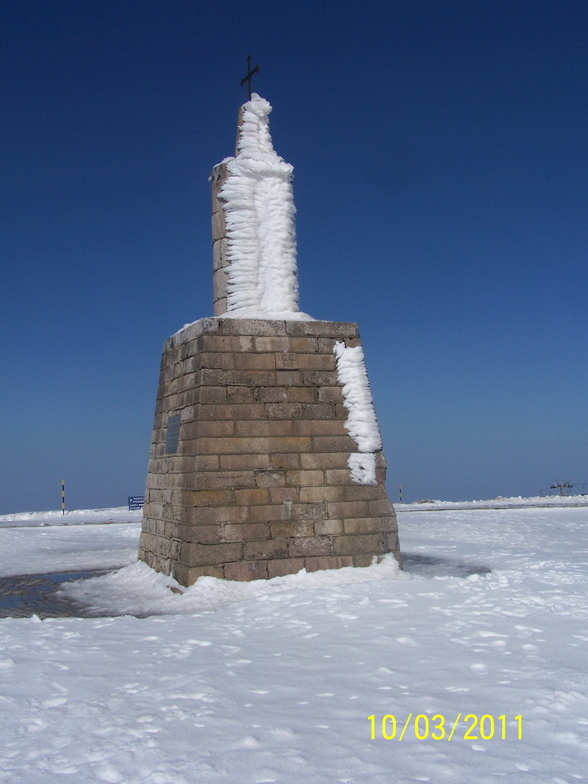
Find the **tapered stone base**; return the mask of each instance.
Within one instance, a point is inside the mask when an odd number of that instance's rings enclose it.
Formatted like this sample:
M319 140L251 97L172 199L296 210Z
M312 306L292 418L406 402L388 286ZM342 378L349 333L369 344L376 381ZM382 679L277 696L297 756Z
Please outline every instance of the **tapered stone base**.
M357 484L351 477L347 459L358 448L345 429L347 414L337 376L333 346L339 340L350 346L360 345L357 324L335 322L244 320L217 317L199 320L172 337L164 345L148 476L139 558L187 587L203 574L240 581L267 578L299 571L370 565L375 557L391 552L400 557L395 513L384 489L386 463L381 452L376 455L377 486Z

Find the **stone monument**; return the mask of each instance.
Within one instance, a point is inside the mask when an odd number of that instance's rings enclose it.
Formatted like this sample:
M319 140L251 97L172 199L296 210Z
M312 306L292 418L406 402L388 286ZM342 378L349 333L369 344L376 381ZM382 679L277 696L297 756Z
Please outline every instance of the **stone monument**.
M203 574L231 580L254 580L307 570L367 566L390 551L400 558L395 513L384 488L386 466L357 324L319 321L299 311L292 177L292 167L275 153L269 131L270 104L255 93L240 109L236 154L215 166L212 173L212 198L214 315L186 326L164 343L147 481L139 558L187 587Z

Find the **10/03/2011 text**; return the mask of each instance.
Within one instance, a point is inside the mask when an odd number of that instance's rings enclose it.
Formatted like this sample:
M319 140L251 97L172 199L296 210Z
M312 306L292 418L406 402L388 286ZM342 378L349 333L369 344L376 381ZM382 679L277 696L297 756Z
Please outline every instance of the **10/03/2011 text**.
M410 713L402 724L391 713L381 717L380 732L382 738L388 740L396 739L402 742L412 722L414 733L414 737L419 740L431 739L436 740L452 740L458 727L462 721L462 714L458 713L453 722L447 722L446 717L441 714L436 714L430 717L426 714L416 714ZM489 740L496 737L502 740L507 740L507 724L508 720L505 714L495 717L489 714L478 715L469 713L463 717L463 725L466 731L460 736L464 740ZM523 734L523 718L520 714L512 718L509 736L513 738L512 729L517 733L513 736L518 740L522 740ZM371 724L371 740L375 740L377 736L377 722L375 714L367 717Z

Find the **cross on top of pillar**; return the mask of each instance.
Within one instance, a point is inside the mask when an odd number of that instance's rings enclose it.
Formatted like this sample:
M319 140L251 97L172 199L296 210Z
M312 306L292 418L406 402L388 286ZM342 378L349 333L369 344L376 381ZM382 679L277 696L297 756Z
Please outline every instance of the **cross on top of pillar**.
M243 86L245 82L248 82L249 101L252 97L252 93L251 82L253 75L259 72L259 65L256 65L252 71L251 66L251 55L248 55L247 59L248 65L248 72L246 76L240 82L241 86Z

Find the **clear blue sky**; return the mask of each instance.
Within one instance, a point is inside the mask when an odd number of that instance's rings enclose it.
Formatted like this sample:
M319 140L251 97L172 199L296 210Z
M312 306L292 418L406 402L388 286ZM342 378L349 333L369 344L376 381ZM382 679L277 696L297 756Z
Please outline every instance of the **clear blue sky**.
M588 4L583 0L449 0L245 2L201 0L4 0L0 17L2 341L0 513L60 507L60 478L66 478L69 508L118 505L144 490L161 346L181 325L212 314L209 170L233 151L237 110L247 93L239 84L249 52L261 69L254 88L272 103L271 127L276 151L294 165L301 308L316 318L359 322L389 467L388 488L393 501L401 483L406 501L423 498L464 499L536 493L558 478L588 483L587 340L588 264Z

